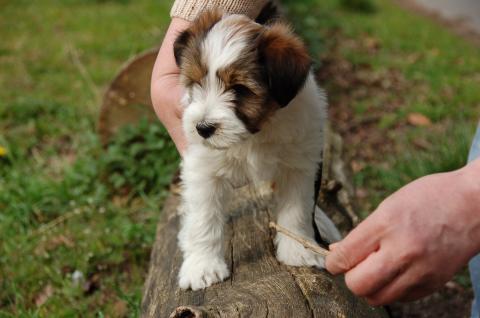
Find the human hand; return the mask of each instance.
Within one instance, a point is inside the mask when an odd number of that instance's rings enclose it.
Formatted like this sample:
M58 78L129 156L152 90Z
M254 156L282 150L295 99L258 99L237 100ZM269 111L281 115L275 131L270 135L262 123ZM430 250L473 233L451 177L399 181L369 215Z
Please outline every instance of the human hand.
M382 202L375 212L364 221L343 240L331 246L331 253L326 259L326 269L333 274L345 273L345 280L348 287L354 294L364 297L372 305L383 305L397 300L408 301L423 297L442 287L472 257L480 251L480 159L463 168L453 172L432 175L421 178L405 186Z
M188 21L177 18L173 18L164 38L163 42L158 54L152 74L151 85L151 96L154 109L157 115L168 131L178 150L181 156L186 149L187 142L183 132L181 119L183 110L180 104L180 100L182 95L182 89L179 82L179 70L176 64L173 51L173 44L179 33L186 29L191 24Z

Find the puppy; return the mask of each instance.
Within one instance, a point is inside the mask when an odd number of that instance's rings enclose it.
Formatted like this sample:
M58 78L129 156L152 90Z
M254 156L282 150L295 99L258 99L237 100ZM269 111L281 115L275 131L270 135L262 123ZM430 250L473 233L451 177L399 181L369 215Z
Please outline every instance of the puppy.
M181 82L184 87L183 107L183 129L188 141L188 147L182 162L182 223L178 238L184 259L179 274L180 288L203 289L230 276L223 254L223 228L226 218L224 209L234 186L265 181L275 181L275 199L278 224L303 237L313 240L312 212L315 206L314 187L317 169L321 161L323 130L326 113L326 97L317 85L311 71L311 61L303 43L285 24L277 22L263 26L242 15L223 15L216 11L203 13L187 30L181 33L174 44L174 54L181 73ZM298 243L278 233L275 239L277 260L287 265L324 267L324 260ZM323 223L319 226L321 235L331 242L340 239L340 235L329 219L319 210Z

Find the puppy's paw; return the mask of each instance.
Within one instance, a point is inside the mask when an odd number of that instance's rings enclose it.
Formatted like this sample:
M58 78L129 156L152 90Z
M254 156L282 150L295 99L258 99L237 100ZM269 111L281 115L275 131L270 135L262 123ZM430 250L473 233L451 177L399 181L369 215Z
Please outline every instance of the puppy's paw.
M216 257L211 258L209 257L197 257L193 255L185 259L181 267L179 274L179 284L180 288L185 289L191 288L193 290L205 289L215 283L222 281L230 275L229 271L223 259Z
M277 251L276 255L278 260L283 263L287 265L294 266L312 266L321 269L325 269L325 259L324 257L305 248L299 243L293 240L282 235L278 235L276 239Z

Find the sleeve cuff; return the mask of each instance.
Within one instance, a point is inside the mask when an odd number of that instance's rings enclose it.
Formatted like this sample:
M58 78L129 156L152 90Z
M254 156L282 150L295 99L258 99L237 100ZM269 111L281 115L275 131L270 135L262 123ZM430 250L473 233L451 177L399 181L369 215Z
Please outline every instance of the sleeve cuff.
M174 3L170 13L171 18L178 17L192 22L200 13L214 8L218 8L229 14L242 14L254 19L257 17L261 10L268 0L216 0L176 0Z

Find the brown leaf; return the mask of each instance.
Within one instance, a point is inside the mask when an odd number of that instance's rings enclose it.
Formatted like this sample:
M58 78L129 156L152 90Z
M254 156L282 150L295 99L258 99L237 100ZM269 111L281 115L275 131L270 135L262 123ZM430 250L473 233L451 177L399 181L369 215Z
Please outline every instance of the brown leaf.
M375 51L379 49L380 47L380 43L378 40L378 39L371 37L366 37L364 40L364 44L367 49Z
M117 207L123 207L127 206L130 199L129 196L121 195L117 195L112 198L112 203Z
M365 168L365 162L358 161L354 160L352 160L351 163L351 168L354 173L357 173L361 171Z
M37 296L36 296L34 301L36 306L39 307L41 306L52 296L54 292L54 288L49 284L47 284L40 292Z
M430 119L424 115L420 113L410 113L407 118L407 120L410 125L417 126L430 126L432 123Z
M73 248L75 245L73 241L68 237L63 235L60 235L53 238L52 239L52 244L56 247L61 245L65 245L66 247Z
M113 317L124 317L127 315L128 311L128 307L126 302L122 300L119 300L113 304Z
M420 149L425 150L429 149L431 145L426 139L422 138L417 138L412 141L412 142L416 147Z
M37 246L34 251L35 255L40 256L45 254L46 253L53 251L59 247L61 246L65 246L69 248L73 248L75 245L73 241L68 237L64 235L61 234L56 236L52 237L47 240L42 240Z

